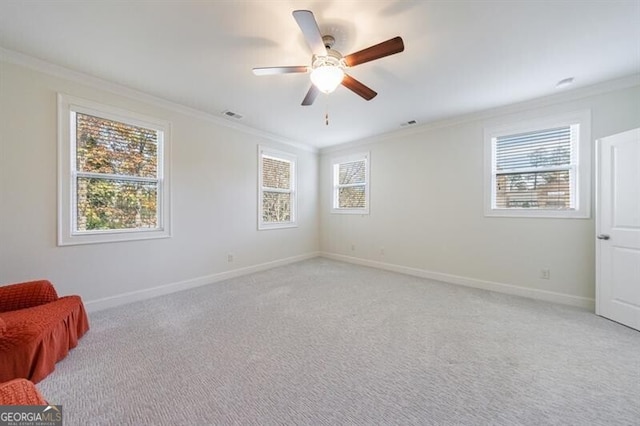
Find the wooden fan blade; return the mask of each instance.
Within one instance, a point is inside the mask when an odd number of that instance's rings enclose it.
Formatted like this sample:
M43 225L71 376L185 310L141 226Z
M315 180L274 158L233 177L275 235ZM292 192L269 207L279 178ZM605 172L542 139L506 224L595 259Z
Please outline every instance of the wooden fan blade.
M374 91L349 75L345 75L345 76L341 84L347 88L363 98L368 101L374 98L378 93Z
M404 50L404 46L402 38L398 36L389 40L351 54L344 57L345 63L350 67L401 52Z
M315 85L312 84L310 88L302 102L301 106L311 106L320 92Z
M293 10L293 16L299 26L312 53L319 56L326 56L327 52L321 34L314 16L312 12L308 10Z
M290 73L305 73L309 71L309 67L305 66L284 66L280 67L265 67L253 68L253 73L258 76L269 75L285 74Z

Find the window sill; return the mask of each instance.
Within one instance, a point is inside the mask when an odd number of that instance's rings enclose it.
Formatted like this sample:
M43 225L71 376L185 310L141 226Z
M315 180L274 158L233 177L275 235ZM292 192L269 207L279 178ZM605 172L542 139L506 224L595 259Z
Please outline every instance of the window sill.
M500 217L523 218L541 218L564 219L589 219L591 214L587 211L577 210L565 211L543 210L513 209L493 209L485 212L484 217Z
M258 225L258 230L267 230L278 229L293 228L297 228L298 224L294 222L290 222L286 223L270 223L268 224L262 223Z
M92 244L111 243L115 242L134 241L155 239L170 238L172 234L167 230L122 230L120 231L104 231L81 233L62 235L58 235L58 246L66 246Z
M331 212L333 214L341 214L360 215L369 215L369 210L367 209L332 209Z

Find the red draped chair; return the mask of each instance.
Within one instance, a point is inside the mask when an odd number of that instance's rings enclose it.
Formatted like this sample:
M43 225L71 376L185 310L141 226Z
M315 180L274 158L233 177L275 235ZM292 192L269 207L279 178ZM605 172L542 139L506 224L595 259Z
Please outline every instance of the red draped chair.
M0 405L48 405L48 403L33 383L25 379L15 379L8 382L0 383Z
M39 280L0 287L0 383L23 377L37 384L55 369L55 363L64 358L72 348L77 347L78 339L84 335L89 328L88 318L80 296L58 297L54 286L48 280Z

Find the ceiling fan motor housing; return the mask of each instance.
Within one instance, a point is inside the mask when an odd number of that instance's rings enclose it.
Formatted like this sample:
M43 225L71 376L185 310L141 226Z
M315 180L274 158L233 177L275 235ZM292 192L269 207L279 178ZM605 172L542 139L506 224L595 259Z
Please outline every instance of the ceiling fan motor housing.
M346 65L340 52L332 49L327 49L327 55L325 56L313 55L312 60L312 70L322 66L335 66L344 69Z
M335 39L332 35L323 35L325 36L322 36L323 45L324 43L326 49L331 49L333 45L334 45L336 40Z

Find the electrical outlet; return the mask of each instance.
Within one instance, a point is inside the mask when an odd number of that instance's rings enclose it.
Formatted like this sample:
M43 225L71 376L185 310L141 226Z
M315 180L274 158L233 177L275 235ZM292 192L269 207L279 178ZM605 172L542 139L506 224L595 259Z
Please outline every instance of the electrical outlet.
M549 280L550 278L550 270L546 268L544 268L540 270L540 278L542 279Z
M229 262L233 262L234 260L234 254L232 253L228 253L227 256L227 261Z
M385 252L385 251L384 247L380 247L380 255L384 256Z
M351 251L355 251L355 244L351 244Z

